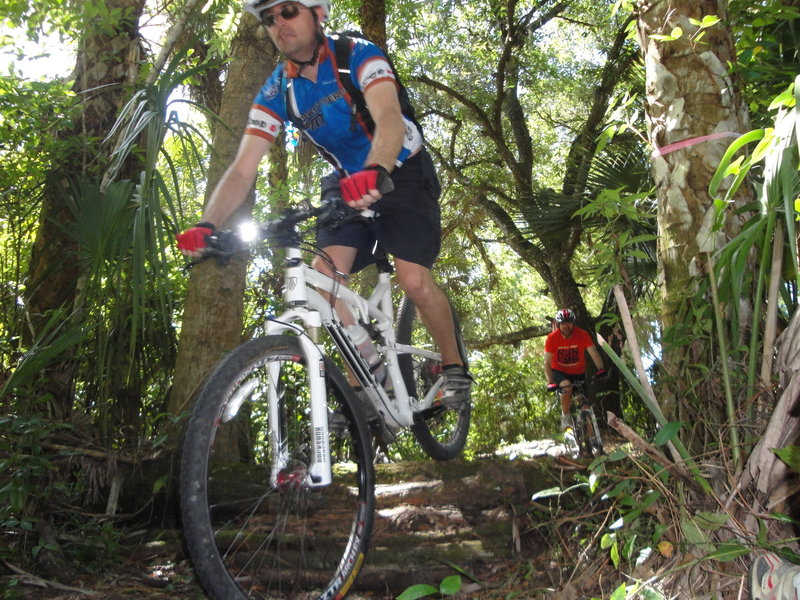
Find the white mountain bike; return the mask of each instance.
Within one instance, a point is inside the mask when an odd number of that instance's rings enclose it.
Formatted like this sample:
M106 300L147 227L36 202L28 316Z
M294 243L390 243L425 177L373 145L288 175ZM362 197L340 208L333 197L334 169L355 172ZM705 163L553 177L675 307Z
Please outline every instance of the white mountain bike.
M374 508L374 470L369 415L374 429L383 435L408 427L427 454L441 461L457 457L465 446L470 420L471 400L449 405L442 401L441 359L409 298L402 298L395 321L390 282L391 267L386 259L378 261L379 279L368 298L311 268L300 256L303 249L324 257L320 251L303 242L302 223L315 217L320 225L337 226L356 213L333 198L314 208L307 204L258 227L260 243L249 244L254 250L271 244L285 249L285 312L266 321L266 336L253 339L230 352L212 372L199 394L186 429L181 466L181 510L188 549L198 577L212 599L342 598L349 591L363 564L372 531ZM360 354L330 300L333 296L346 305L382 354L382 365L371 364ZM229 233L210 238L211 253L223 257L242 250L244 244ZM348 367L364 391L357 395L338 365ZM376 366L387 371L387 383L382 385L375 377ZM456 336L462 358L468 363L457 321Z

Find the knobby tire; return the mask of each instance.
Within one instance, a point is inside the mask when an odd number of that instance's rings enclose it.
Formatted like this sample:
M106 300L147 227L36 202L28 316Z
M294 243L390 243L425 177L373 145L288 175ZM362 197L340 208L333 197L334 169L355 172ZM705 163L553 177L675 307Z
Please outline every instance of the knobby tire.
M213 371L199 395L186 430L181 467L181 509L187 546L198 578L212 600L326 599L344 596L351 587L363 563L371 533L375 509L374 476L368 427L344 376L329 358L325 357L329 410L342 415L329 432L333 470L333 484L324 487L292 486L273 487L270 483L272 454L270 448L271 433L268 420L267 389L275 385L280 392L281 426L292 452L289 470L301 471L309 462L314 442L309 431L309 395L305 377L307 366L298 339L291 336L271 336L253 340L232 351ZM246 395L238 410L228 418L226 407L233 406ZM320 356L311 360L311 368L321 368Z
M588 458L593 458L604 453L598 429L595 420L591 419L591 411L578 408L573 417L575 424L575 430L576 440L581 453Z
M442 461L454 459L460 455L466 443L471 419L471 401L456 407L447 407L439 403L422 412L415 414L411 430L423 450L433 459ZM398 357L400 369L409 394L418 398L422 398L441 373L441 362L401 353ZM431 350L435 347L431 336L419 318L416 308L408 297L404 296L398 309L397 326L397 339L398 343ZM458 321L453 312L456 340L462 361L467 365L466 351Z

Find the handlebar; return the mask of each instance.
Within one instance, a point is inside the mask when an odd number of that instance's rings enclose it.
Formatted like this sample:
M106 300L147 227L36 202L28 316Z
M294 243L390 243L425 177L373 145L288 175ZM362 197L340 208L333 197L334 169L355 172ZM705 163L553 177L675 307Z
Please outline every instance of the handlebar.
M203 250L201 261L213 257L225 258L244 251L263 240L276 240L280 245L287 246L299 244L301 235L297 232L297 226L301 223L316 217L319 225L335 229L347 223L362 221L367 222L375 218L376 213L371 210L358 211L346 205L340 196L332 196L323 200L318 206L314 206L306 199L297 206L286 209L277 218L256 225L256 237L251 241L245 241L238 231L222 230L207 238L207 246Z
M552 390L547 389L554 393L559 394L566 390L566 389L573 388L580 390L584 389L585 383L584 381L575 382L564 386L559 386Z

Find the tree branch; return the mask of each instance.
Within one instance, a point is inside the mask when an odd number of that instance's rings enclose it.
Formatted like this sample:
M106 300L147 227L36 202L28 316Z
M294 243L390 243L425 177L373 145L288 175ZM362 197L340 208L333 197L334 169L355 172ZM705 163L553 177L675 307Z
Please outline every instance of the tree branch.
M531 326L515 331L479 340L467 340L466 345L471 350L483 350L495 345L516 345L526 340L534 338L543 337L549 334L552 330L550 326Z

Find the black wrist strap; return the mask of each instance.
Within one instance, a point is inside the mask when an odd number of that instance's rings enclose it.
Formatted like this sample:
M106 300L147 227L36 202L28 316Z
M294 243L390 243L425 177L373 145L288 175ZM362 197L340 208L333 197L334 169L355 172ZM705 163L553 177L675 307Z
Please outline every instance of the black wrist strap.
M195 225L195 227L202 227L207 228L212 230L212 232L216 231L216 227L213 223L207 222L200 222Z
M382 173L388 177L390 175L388 170L380 164L375 163L369 165L364 169L367 170L375 170Z

